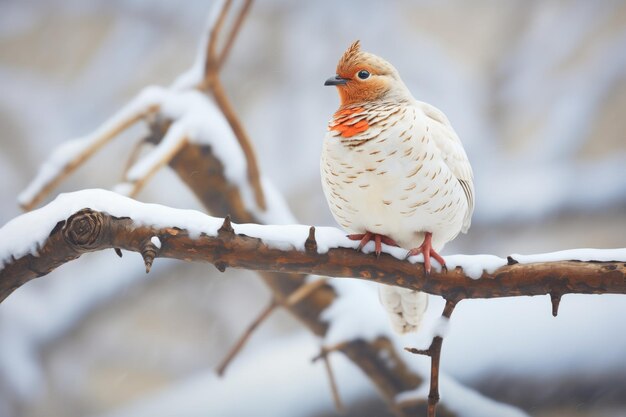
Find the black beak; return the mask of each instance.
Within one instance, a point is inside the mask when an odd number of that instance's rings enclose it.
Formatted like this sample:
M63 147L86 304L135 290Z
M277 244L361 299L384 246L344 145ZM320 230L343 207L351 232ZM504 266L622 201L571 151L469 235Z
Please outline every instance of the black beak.
M336 75L334 76L329 78L325 81L324 85L327 86L331 86L344 85L347 83L348 79Z

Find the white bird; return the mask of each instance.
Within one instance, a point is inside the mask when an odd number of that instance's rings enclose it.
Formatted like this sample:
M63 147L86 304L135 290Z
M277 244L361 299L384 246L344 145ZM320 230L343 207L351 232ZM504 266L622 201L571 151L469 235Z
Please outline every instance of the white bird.
M473 174L465 150L447 118L440 110L413 97L392 65L381 58L361 50L357 40L345 52L337 65L336 76L329 78L324 84L337 86L340 98L340 106L331 119L324 142L321 161L322 186L334 219L348 232L351 239L360 241L359 250L373 239L376 255L380 254L383 243L409 249L408 256L423 254L425 271L430 274L432 256L445 268L445 260L437 253L460 232L466 232L470 226L474 205ZM397 287L382 286L380 292L381 302L391 315L392 323L396 330L403 333L417 329L427 305L427 294Z

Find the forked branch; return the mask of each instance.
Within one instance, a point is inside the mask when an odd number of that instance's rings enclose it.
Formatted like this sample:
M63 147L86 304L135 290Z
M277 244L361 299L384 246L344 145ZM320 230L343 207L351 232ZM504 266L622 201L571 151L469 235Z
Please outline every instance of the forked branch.
M439 382L440 364L441 350L444 336L440 334L434 337L429 347L425 350L412 348L404 348L411 353L429 356L431 360L430 388L429 390L427 412L429 417L436 417L436 408L440 399L439 392ZM446 300L446 303L440 319L447 323L451 316L457 303L455 300Z
M220 80L219 74L242 26L244 20L252 4L252 0L245 0L237 15L221 51L218 51L219 38L222 33L225 21L233 0L226 0L211 30L207 46L204 69L204 77L199 88L212 94L216 103L228 121L246 158L248 180L253 189L256 203L262 210L266 209L265 198L261 184L259 170L252 143L233 107Z

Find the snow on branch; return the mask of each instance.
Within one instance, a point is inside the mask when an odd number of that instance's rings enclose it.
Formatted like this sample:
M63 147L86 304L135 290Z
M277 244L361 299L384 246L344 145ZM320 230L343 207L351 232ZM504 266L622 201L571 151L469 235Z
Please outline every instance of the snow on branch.
M212 151L222 162L227 179L240 189L246 210L263 212L266 208L266 201L253 146L227 96L219 77L219 72L225 61L251 5L252 0L246 0L240 9L220 51L216 47L224 22L233 0L227 0L216 5L215 14L209 20L207 53L200 53L191 69L178 78L170 87L150 86L144 88L124 107L92 133L80 138L66 142L53 151L36 176L18 198L20 205L26 210L32 210L66 178L104 146L138 122L143 121L152 126L167 121L167 132L152 151L138 161L132 161L124 176L126 182L118 185L115 191L135 197L157 171L169 163L189 144L211 147Z
M584 249L529 256L513 255L506 259L482 255L454 255L446 257L450 269L435 271L428 277L420 265L414 265L422 259L416 256L405 261L405 250L384 246L384 254L379 257L353 250L356 243L347 239L339 229L325 227L317 229L301 225L279 225L236 224L192 210L180 210L154 204L146 204L103 190L87 190L61 195L49 205L16 218L0 229L0 254L3 264L0 273L0 301L13 290L29 280L46 274L62 264L77 258L84 253L111 248L118 248L141 253L148 272L155 258L162 257L213 263L221 272L228 267L338 277L354 277L423 291L456 301L468 298L489 298L528 295L550 295L552 300L559 300L563 294L574 293L587 294L626 293L626 249L602 250Z

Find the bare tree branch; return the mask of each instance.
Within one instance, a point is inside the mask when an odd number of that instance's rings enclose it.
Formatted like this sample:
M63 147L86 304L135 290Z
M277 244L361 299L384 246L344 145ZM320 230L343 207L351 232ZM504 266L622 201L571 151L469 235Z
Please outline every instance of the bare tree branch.
M250 9L252 4L252 0L245 0L243 5L240 10L232 27L228 37L220 54L219 58L217 62L218 72L222 66L225 62L231 50L237 35L238 34L245 19Z
M325 368L331 389L333 399L337 412L343 413L344 408L338 388L332 367L330 361L329 356L327 351L323 350L321 355L317 356L322 359L324 363Z
M90 145L76 155L73 159L69 161L57 175L49 179L40 190L27 201L22 202L21 207L25 210L31 210L35 207L62 182L100 149L114 138L150 114L158 110L156 107L149 107L143 111L132 114L122 120L119 120L116 124L101 132L91 140Z
M228 121L246 158L248 179L253 189L257 205L264 211L266 208L265 198L261 184L259 170L253 146L223 87L219 76L219 72L223 65L242 26L244 20L252 4L252 0L246 0L240 10L232 27L221 53L217 51L217 45L224 23L232 2L231 0L226 0L215 23L211 29L206 54L204 78L198 88L212 93L218 106Z
M223 360L219 364L216 371L219 376L223 376L227 368L235 357L241 350L252 334L257 327L270 316L270 314L280 305L273 299L261 312L249 326L240 338L231 349Z
M212 86L212 91L216 103L228 121L233 131L246 158L247 164L247 168L248 180L253 189L257 205L263 210L267 209L264 195L260 180L259 168L256 160L254 148L228 97L219 78L216 78Z
M175 143L175 145L164 154L157 163L150 167L150 168L144 175L132 182L132 188L128 194L131 197L135 197L144 187L147 183L160 169L169 164L169 163L181 149L187 144L188 140L185 136Z
M424 355L431 357L431 364L430 387L428 398L428 407L427 409L428 417L436 417L436 408L440 399L439 392L439 376L441 351L443 340L443 335L436 335L433 339L428 349L424 350L412 348L406 348L406 350L412 353ZM457 303L457 300L447 300L441 316L443 320L449 320Z
M209 87L215 77L217 77L218 71L218 59L219 55L217 51L217 45L221 31L231 5L232 5L232 0L225 0L217 18L211 29L210 27L209 37L206 49L204 70L205 78L204 82L206 87Z

